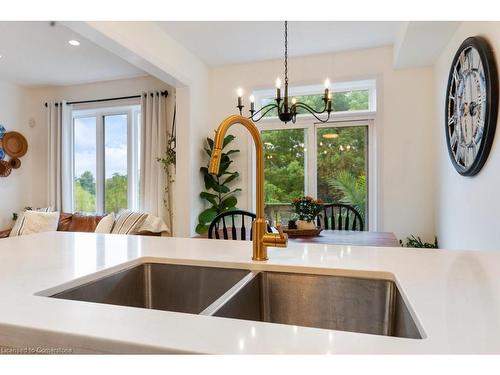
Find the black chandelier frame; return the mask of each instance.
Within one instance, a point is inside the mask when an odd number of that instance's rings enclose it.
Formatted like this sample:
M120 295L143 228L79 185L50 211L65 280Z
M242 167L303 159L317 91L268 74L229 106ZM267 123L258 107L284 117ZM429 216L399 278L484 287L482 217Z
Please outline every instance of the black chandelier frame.
M275 103L267 104L256 111L254 107L254 102L251 100L250 115L248 118L254 122L258 122L267 115L266 114L275 109L277 109L278 117L282 122L286 123L290 122L295 123L298 109L304 109L316 118L320 122L325 123L329 121L332 110L332 94L328 87L325 88L324 94L322 100L324 104L323 108L319 110L313 108L309 105L303 102L299 102L293 97L291 101L288 92L288 22L285 20L284 31L285 50L284 57L284 76L285 78L284 97L281 97L281 87L277 87L276 92ZM243 106L241 95L239 95L237 108L238 108L240 115L243 115L244 104ZM318 117L326 113L327 114L326 118Z

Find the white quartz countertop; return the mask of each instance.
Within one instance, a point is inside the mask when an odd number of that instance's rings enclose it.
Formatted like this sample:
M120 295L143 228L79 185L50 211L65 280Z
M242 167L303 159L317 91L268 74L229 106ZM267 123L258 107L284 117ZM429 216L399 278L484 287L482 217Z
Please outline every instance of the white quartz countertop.
M285 249L269 249L269 262L251 262L252 242L76 233L52 232L0 240L0 347L37 347L70 348L77 352L138 353L350 353L500 353L500 252L460 251L297 244L291 244ZM39 294L44 291L65 289L133 265L147 262L217 266L222 267L381 278L395 280L424 338L410 339L196 315L50 298Z

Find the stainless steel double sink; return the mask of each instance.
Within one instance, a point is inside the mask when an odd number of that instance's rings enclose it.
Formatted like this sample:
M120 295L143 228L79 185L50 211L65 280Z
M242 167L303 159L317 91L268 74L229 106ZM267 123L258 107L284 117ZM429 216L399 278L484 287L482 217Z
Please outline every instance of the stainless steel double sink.
M205 315L327 329L418 339L422 337L395 283L390 280L294 273L260 271L256 272L241 269L150 263L146 263L114 273L50 296L55 298Z

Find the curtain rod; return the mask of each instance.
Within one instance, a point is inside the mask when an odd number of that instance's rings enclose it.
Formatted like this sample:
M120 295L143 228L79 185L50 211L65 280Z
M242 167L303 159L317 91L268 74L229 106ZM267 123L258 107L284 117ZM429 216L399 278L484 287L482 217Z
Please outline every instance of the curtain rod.
M135 95L133 96L117 97L111 98L99 99L91 100L79 101L67 102L66 105L79 104L92 103L109 101L120 100L124 100L128 99L139 98L143 96L141 95ZM162 94L160 95L168 97L168 90L163 90L165 91L157 92L157 95ZM45 107L47 107L49 103L45 103ZM58 104L56 101L55 105L58 106ZM155 94L151 93L151 97ZM145 96L148 94L142 94Z

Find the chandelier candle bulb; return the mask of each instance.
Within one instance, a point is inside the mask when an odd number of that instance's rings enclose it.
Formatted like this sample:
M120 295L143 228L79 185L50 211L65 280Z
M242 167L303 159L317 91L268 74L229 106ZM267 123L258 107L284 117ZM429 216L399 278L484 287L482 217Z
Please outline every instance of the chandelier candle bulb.
M281 81L279 77L276 80L276 87L277 91L276 92L276 96L277 100L280 100L281 98L280 92L281 88Z
M254 111L254 102L255 100L254 95L250 95L250 110L253 111Z
M242 102L242 98L243 92L242 88L238 88L237 90L238 102L237 108L239 108L241 114L241 111L243 107Z
M324 95L324 99L326 102L329 98L329 90L330 82L328 78L327 78L324 83L325 88Z

